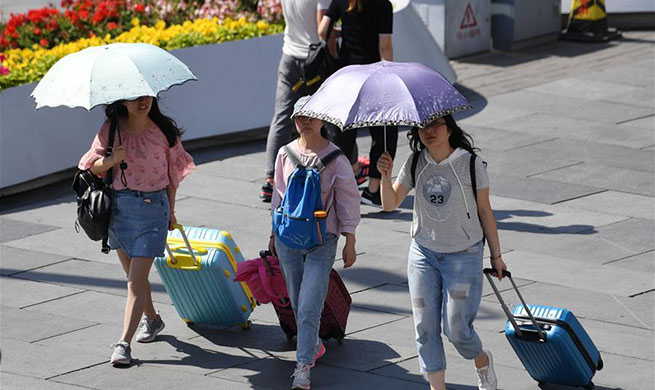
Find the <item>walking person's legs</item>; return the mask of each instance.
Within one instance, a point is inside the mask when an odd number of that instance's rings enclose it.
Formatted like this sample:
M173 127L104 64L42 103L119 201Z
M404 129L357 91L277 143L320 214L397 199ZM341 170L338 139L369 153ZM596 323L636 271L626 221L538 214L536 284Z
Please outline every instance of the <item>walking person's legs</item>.
M297 312L298 333L297 362L314 366L317 352L321 349L322 345L319 339L320 318L328 290L331 269L335 261L337 238L334 234L328 234L324 243L308 252L305 257L305 268L302 280Z
M138 328L147 300L151 301L150 290L148 287L148 277L154 258L136 257L129 260L129 266L127 274L127 292L128 292L124 314L124 319L123 330L120 341L114 345L114 351L111 358L111 363L117 365L126 365L131 363L131 349L130 344L132 339ZM121 264L124 264L125 256L119 255L121 259Z
M147 281L147 289L146 300L144 304L143 314L146 318L150 319L154 319L160 317L157 313L152 300L152 296L151 289L149 281ZM129 272L131 260L128 256L123 250L119 248L117 252L121 265L127 277L129 276Z
M287 286L291 303L296 319L298 332L297 339L297 366L293 375L294 379L292 389L310 389L310 370L316 359L324 354L324 347L320 341L318 335L320 324L320 319L329 284L329 275L335 259L337 238L334 234L328 234L324 244L310 250L292 249L276 240L276 249Z
M497 386L497 381L490 352L483 350L482 343L473 325L481 300L483 280L482 269L483 246L481 241L469 248L460 252L446 254L443 268L444 282L442 290L444 297L444 333L462 357L473 360L478 378L478 385L480 390L495 390Z
M279 63L275 102L275 111L268 131L266 150L266 160L265 181L260 193L260 198L266 202L270 202L272 194L272 184L274 179L275 161L278 151L281 147L289 142L292 135L294 126L290 117L293 110L293 106L298 99L304 95L313 92L315 88L309 90L303 86L294 91L294 87L302 77L302 60L283 54Z
M445 390L445 376L446 362L444 349L441 337L442 289L443 280L440 271L436 265L442 259L441 255L420 246L412 240L408 257L408 281L415 326L415 334L419 358L420 371L426 375L432 390Z

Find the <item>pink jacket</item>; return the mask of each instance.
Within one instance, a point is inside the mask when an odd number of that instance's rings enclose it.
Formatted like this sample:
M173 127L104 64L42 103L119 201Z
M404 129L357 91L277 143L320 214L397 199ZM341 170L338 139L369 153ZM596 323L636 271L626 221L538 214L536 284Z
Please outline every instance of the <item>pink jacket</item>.
M360 196L350 163L345 156L340 155L329 163L321 175L321 183L322 199L324 207L328 212L326 223L326 232L338 235L342 233L354 233L360 219ZM271 205L271 209L275 210L280 204L286 190L289 176L296 169L282 147L278 153L275 165L275 182ZM332 142L317 154L306 154L301 151L297 140L288 144L300 159L302 164L309 166L317 163L319 159L338 149Z
M184 149L179 139L173 147L169 147L167 139L159 128L154 124L139 134L121 133L121 139L126 151L126 161L128 165L125 173L129 189L147 192L165 189L169 184L174 188L178 188L180 183L195 167L193 159ZM89 151L82 156L78 165L79 169L89 169L95 161L104 156L108 144L109 132L109 122L105 122L96 136ZM120 169L115 165L113 173L113 188L118 190L127 188L120 181ZM117 133L114 140L114 146L120 145Z

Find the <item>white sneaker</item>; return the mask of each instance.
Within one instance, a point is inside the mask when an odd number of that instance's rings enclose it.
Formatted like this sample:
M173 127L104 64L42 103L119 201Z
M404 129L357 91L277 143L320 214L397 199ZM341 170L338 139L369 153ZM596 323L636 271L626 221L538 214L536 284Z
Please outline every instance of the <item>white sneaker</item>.
M487 354L488 358L488 366L481 368L477 368L476 371L478 378L478 386L479 390L497 390L497 379L494 368L492 354L488 351L482 351Z
M310 381L310 366L306 364L302 364L298 363L297 367L292 375L294 379L292 385L292 390L308 390L311 388Z
M130 365L131 361L131 349L130 345L126 342L121 340L117 343L112 345L113 351L110 359L110 363L115 366L123 366Z
M158 317L152 320L151 320L144 316L140 324L136 337L136 341L142 343L146 343L154 341L157 335L164 329L165 325L158 313Z

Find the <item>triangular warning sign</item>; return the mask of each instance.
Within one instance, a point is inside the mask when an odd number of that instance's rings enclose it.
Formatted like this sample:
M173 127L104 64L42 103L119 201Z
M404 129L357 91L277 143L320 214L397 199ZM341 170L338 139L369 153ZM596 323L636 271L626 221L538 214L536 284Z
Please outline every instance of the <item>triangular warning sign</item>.
M464 16L460 25L460 29L468 28L477 26L477 21L470 3L468 3L466 8Z

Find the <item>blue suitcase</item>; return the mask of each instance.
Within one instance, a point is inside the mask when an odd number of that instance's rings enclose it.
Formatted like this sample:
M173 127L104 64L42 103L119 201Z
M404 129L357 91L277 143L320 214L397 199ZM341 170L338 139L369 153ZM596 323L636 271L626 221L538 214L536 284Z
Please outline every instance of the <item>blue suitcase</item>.
M164 285L180 317L188 324L196 323L223 326L240 325L244 330L250 327L249 317L257 303L245 283L233 282L238 264L245 259L229 233L220 230L196 227L183 227L178 225L175 230L169 232L167 240L167 256L155 258L155 264Z
M584 387L586 389L594 389L592 379L596 371L602 369L603 363L600 353L591 339L573 313L565 309L542 305L527 305L520 293L509 272L505 271L504 275L508 277L522 304L517 306L510 312L496 287L491 275L495 275L495 271L487 267L484 272L501 304L504 311L508 318L505 331L507 339L532 378L539 382L540 388L548 383L553 384Z

